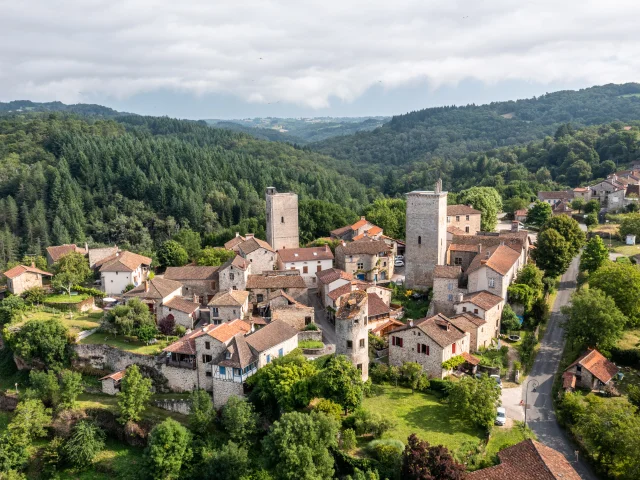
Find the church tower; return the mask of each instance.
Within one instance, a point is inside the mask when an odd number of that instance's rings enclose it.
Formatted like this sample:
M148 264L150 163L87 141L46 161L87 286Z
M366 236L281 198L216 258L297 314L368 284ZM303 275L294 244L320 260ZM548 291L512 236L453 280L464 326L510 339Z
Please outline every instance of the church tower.
M299 248L298 214L298 196L294 193L278 193L275 187L267 187L266 192L266 239L273 249L277 251L285 248Z
M447 243L446 239L447 193L442 191L442 182L440 178L436 184L435 191L414 191L407 194L406 219L406 249L405 253L406 273L406 278L405 282L408 289L416 289L431 288L433 284L433 272L436 265L445 265L446 259Z

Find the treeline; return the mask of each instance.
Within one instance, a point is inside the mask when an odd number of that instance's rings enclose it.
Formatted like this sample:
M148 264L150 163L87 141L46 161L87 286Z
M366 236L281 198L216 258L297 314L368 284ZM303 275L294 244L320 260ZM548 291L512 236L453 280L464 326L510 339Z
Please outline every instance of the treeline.
M114 244L142 252L152 251L182 228L191 228L202 235L206 244L219 244L232 236L236 230L264 235L265 200L264 193L267 186L275 186L281 191L296 191L302 202L315 199L330 209L344 208L350 218L380 194L367 189L356 180L337 173L332 159L277 143L262 142L243 135L209 127L205 123L139 116L118 117L117 121L52 114L9 115L0 119L0 267L26 254L42 254L47 245L86 241L96 244Z

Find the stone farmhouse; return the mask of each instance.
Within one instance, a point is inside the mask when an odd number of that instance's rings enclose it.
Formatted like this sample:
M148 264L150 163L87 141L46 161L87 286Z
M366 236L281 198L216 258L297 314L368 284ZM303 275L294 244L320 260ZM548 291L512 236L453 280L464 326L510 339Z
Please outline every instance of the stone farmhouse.
M165 318L174 320L176 326L180 325L189 330L193 329L200 319L200 310L201 306L199 302L190 301L184 298L174 296L173 298L161 304L157 316L159 320Z
M32 262L31 266L18 265L8 270L3 273L7 280L7 290L15 295L20 295L32 288L43 286L43 277L52 277L52 274L48 272L38 269Z
M247 263L251 264L251 273L257 274L274 270L276 262L276 252L268 243L253 236L248 234L246 240L238 245L238 253Z
M278 250L277 265L278 270L295 270L299 271L308 288L315 288L317 285L317 280L316 273L332 268L334 256L329 247L326 245L322 247L298 248L287 248Z
M500 245L495 247L491 247L476 256L466 272L468 279L468 292L475 292L483 290L494 291L499 296L506 299L507 295L507 289L516 276L518 271L525 265L521 261L520 254L511 248L504 245Z
M350 283L354 279L352 274L336 268L330 268L316 273L318 290L317 293L320 298L321 305L326 306L333 302L328 296L330 292L342 286Z
M229 260L219 267L218 272L218 287L220 291L225 291L230 289L235 290L245 290L250 271L250 264L240 256L236 255L235 257Z
M287 270L285 271L273 271L266 273L249 275L246 284L246 288L250 293L250 301L259 304L269 299L271 295L281 290L297 301L306 304L308 303L308 289L304 280L301 276L298 271Z
M405 362L416 362L423 366L423 372L431 377L442 378L451 373L442 367L442 363L457 355L469 354L470 344L470 334L460 329L447 317L441 314L415 321L411 321L405 325L389 332L389 364L400 367Z
M139 298L143 302L148 305L151 312L157 316L164 314L160 306L165 305L173 299L178 298L182 296L182 283L157 277L155 277L150 280L144 280L141 285L123 294L125 299Z
M331 231L329 236L333 239L338 239L346 242L355 240L358 237L365 234L372 238L383 234L383 229L370 222L362 215L359 220L353 224Z
M227 250L232 250L238 253L238 245L246 240L246 238L245 237L240 235L237 231L234 238L224 243L224 248Z
M481 231L481 212L467 205L447 205L447 227L455 227L465 234L469 234L473 235L480 231Z
M183 286L183 294L187 297L195 297L200 304L204 306L214 297L218 290L218 267L212 266L200 266L189 265L181 267L168 267L162 277L166 279L180 282Z
M87 254L89 250L87 245L85 244L84 249L83 247L79 247L75 244L66 244L58 246L51 246L46 248L46 256L47 262L49 266L53 265L56 262L63 256L69 253L75 252L83 255Z
M575 387L598 391L608 386L619 371L619 368L605 357L598 351L594 349L589 349L567 368L563 374L563 388L566 390L575 390Z
M303 330L305 326L313 322L315 318L315 312L314 308L303 304L297 301L292 297L280 289L279 291L269 295L268 299L255 305L255 309L259 315L265 322L282 321L294 328L298 330Z
M151 258L140 255L127 251L123 251L103 261L99 269L103 291L109 295L118 295L122 294L128 285L140 286L148 277L149 269L152 262Z
M210 310L210 315L211 323L218 324L236 319L245 319L249 313L249 292L242 290L230 290L220 292L209 302L208 306Z
M392 247L382 240L376 240L365 236L362 239L349 243L344 242L336 247L336 267L343 270L361 280L374 281L381 281L392 278L394 271L394 264L395 258Z

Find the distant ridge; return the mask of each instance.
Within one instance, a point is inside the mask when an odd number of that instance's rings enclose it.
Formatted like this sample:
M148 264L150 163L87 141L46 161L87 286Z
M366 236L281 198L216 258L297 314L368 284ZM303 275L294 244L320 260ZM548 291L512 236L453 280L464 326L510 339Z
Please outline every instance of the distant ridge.
M50 102L34 102L27 100L17 100L8 102L0 102L0 114L5 114L27 112L57 112L72 113L80 115L93 116L97 116L111 118L123 115L134 115L130 113L120 112L105 106L94 104L75 104L69 105L58 101Z

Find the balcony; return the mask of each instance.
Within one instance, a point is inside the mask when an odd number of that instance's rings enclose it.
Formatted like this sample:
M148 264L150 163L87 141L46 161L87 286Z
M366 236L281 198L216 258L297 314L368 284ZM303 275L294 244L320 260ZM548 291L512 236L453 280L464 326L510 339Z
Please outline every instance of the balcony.
M174 360L167 358L164 365L179 368L196 370L196 361Z

